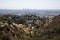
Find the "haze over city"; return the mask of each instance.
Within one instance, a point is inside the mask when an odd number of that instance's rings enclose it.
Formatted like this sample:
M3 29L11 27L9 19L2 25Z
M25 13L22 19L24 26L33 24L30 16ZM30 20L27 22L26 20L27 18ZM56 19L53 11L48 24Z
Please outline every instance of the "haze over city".
M0 0L0 9L60 9L60 0Z

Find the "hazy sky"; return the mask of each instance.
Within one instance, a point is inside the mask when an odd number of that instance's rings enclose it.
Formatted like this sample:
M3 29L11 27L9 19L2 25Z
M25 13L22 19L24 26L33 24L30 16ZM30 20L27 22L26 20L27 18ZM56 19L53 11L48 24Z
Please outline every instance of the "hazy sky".
M0 9L24 9L22 8L27 9L60 9L60 0L0 0Z

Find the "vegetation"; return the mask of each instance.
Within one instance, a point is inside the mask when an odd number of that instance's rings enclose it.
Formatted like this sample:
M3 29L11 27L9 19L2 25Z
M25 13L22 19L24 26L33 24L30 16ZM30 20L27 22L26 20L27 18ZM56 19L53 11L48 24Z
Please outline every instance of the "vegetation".
M0 17L0 40L60 40L60 15L56 16L50 20L50 18L43 18L45 17L41 18L35 15L30 14L32 15L26 15L20 16L16 15L12 15L8 14L10 15L4 15Z

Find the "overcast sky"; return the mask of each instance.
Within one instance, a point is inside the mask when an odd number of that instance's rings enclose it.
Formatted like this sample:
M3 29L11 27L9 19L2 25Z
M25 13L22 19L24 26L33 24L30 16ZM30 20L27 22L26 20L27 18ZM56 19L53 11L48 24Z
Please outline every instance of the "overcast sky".
M0 0L0 9L60 9L60 0Z

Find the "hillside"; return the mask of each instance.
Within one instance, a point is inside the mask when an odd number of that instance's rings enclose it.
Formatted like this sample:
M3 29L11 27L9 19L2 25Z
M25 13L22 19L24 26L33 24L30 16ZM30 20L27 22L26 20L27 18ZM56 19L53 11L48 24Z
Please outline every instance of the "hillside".
M53 20L50 24L45 27L46 28L45 31L47 34L46 35L48 34L49 39L54 40L60 40L60 15L56 16L51 20ZM46 32L46 31L47 31L48 32Z
M30 40L31 33L33 29L30 28L39 28L39 25L38 25L41 20L41 22L45 21L41 18L35 15L21 15L23 16L14 15L6 14L8 15L4 15L0 17L0 36L1 34L0 39L5 40L26 40L24 39L28 40L29 39ZM41 25L41 24L40 23L40 25ZM5 37L7 38L4 38Z
M12 15L8 14L6 15L0 16L0 40L60 40L60 31L59 33L60 29L60 15L56 16L55 17L50 19L51 18L46 18L44 17L42 18L36 15L31 14L18 16L19 15Z

